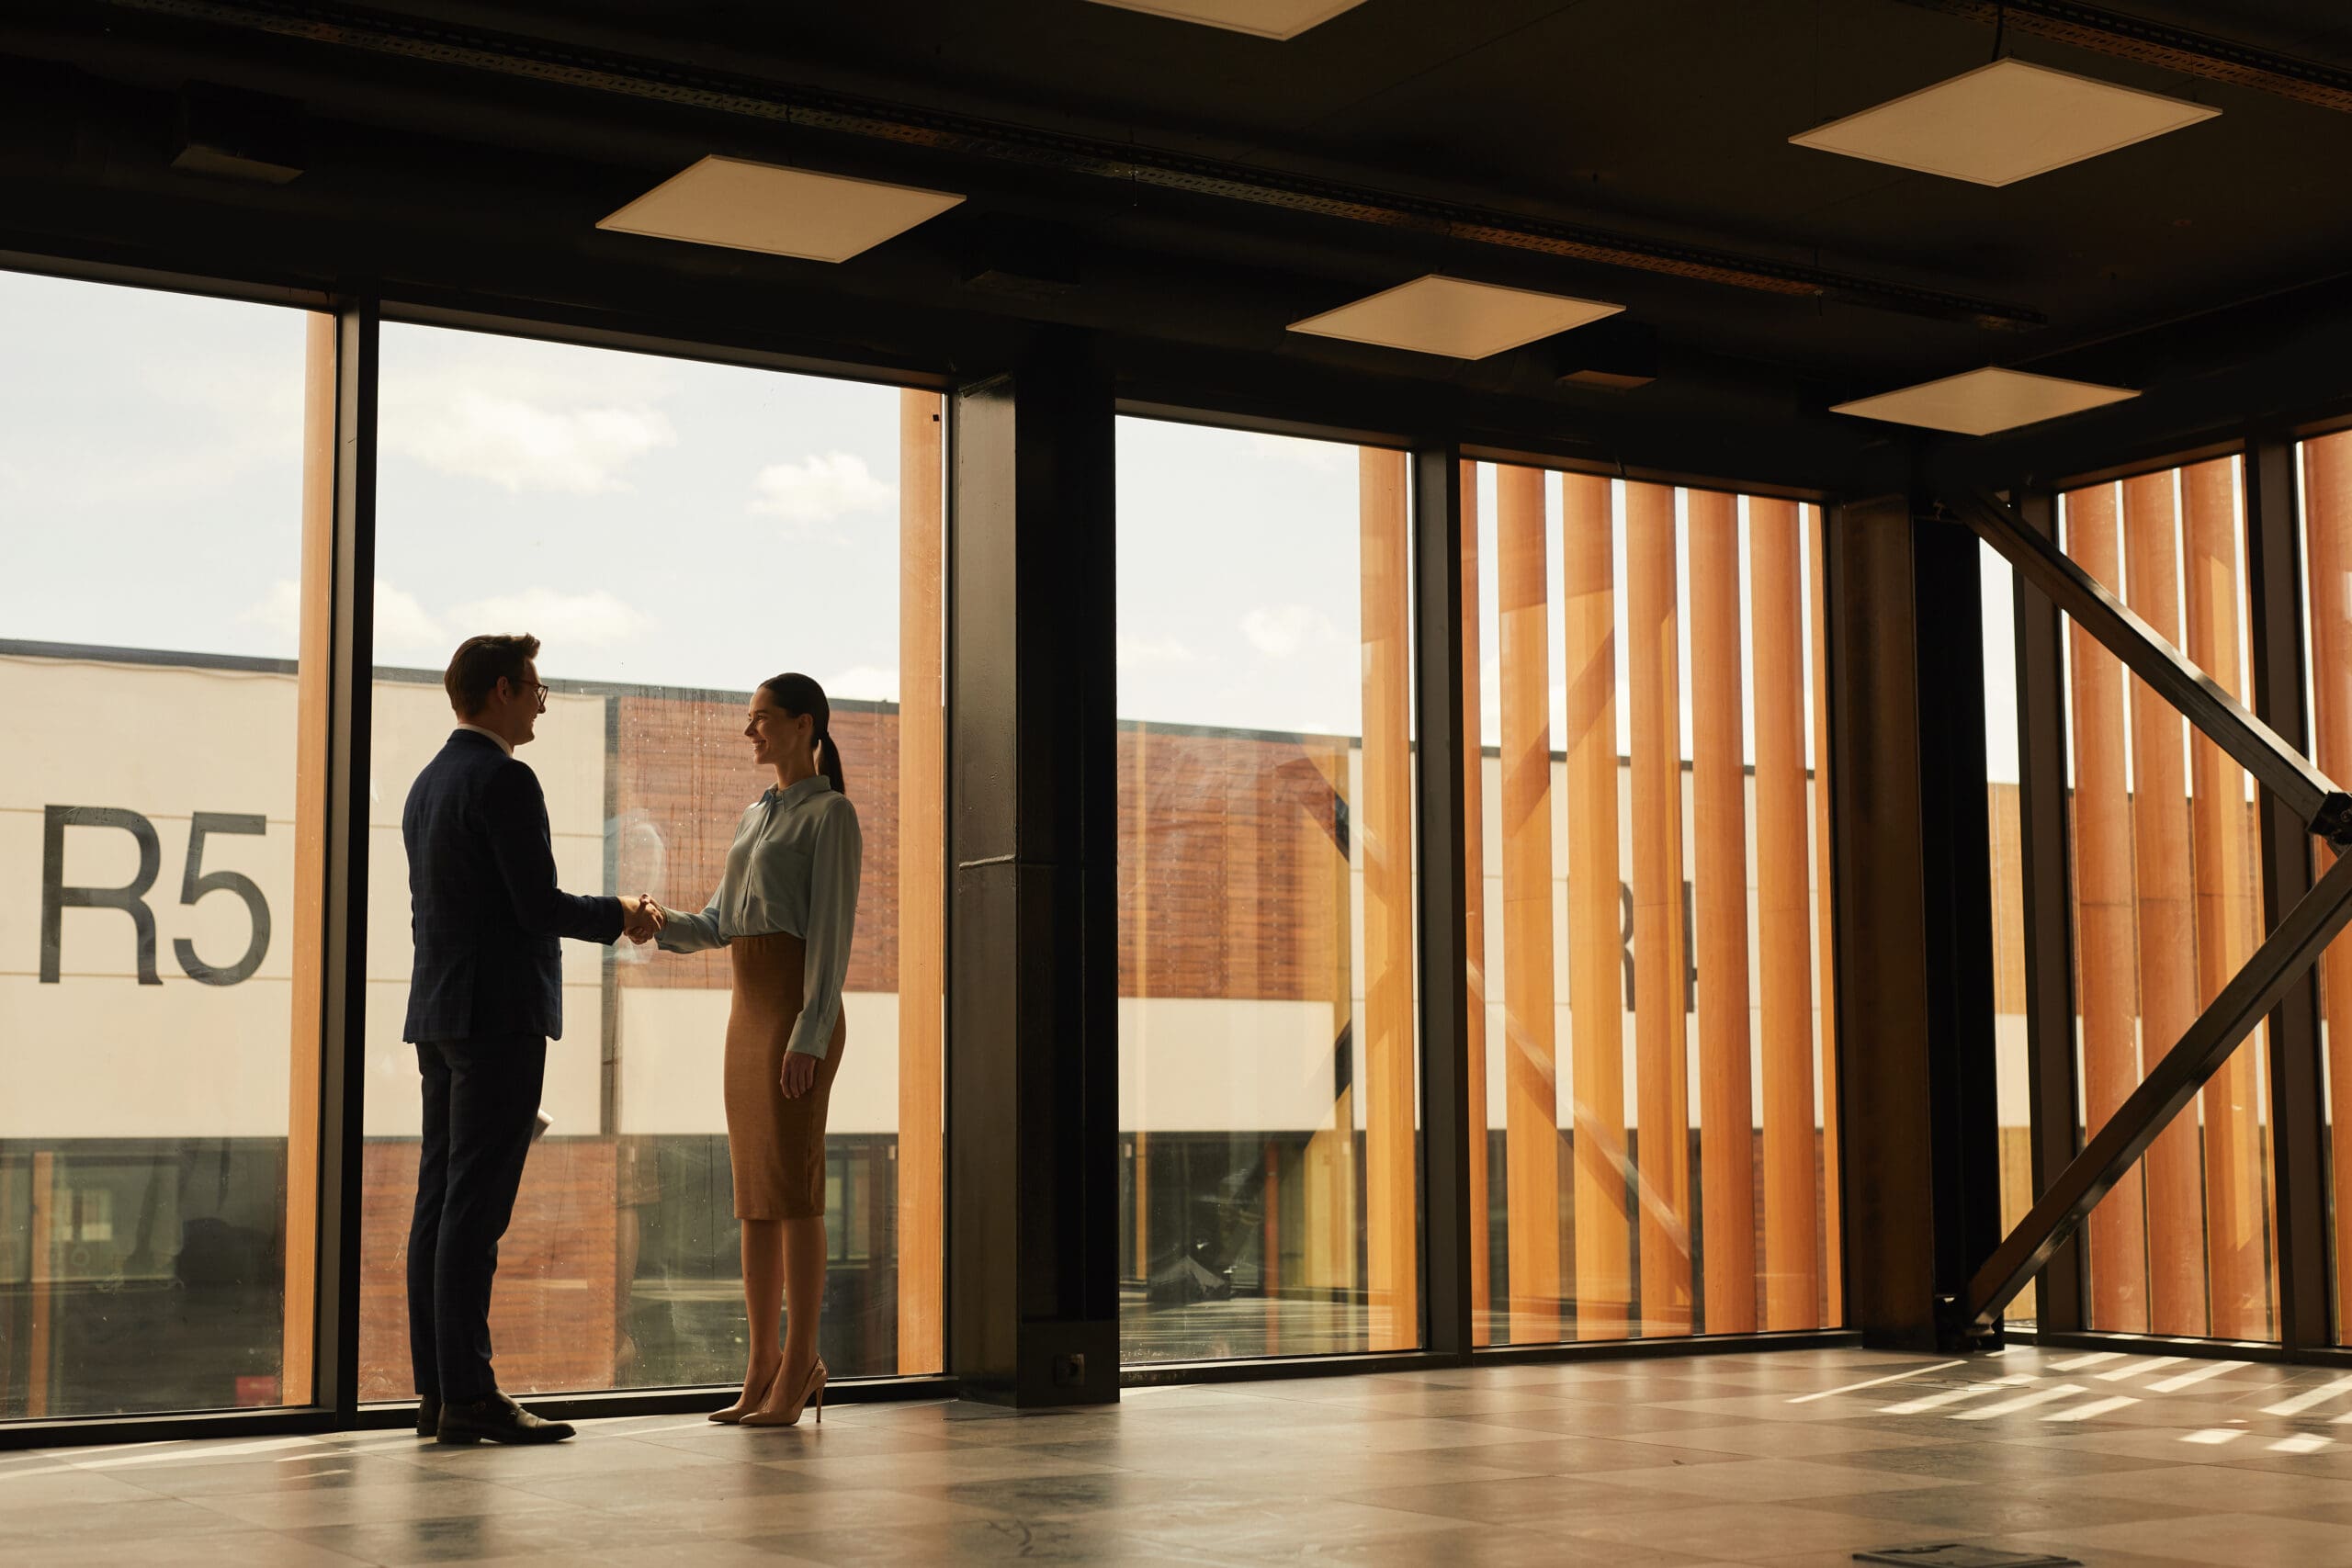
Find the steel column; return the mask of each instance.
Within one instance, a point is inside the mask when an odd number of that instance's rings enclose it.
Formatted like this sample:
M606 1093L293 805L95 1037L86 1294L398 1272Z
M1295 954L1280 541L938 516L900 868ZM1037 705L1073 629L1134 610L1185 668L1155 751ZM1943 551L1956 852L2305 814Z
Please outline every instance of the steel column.
M2047 593L2020 573L2014 587L2020 765L2020 845L2033 1190L2037 1198L2080 1152L2081 1130L2076 1058L2072 919L2069 892L2071 864L2062 617ZM2075 1331L2084 1326L2084 1270L2081 1247L2071 1238L2053 1252L2040 1279L2038 1325L2057 1331ZM2018 507L2029 527L2055 542L2055 498L2044 491L2020 495Z
M337 1427L356 1425L358 1414L368 840L371 743L379 313L374 300L343 307L337 321L334 555L326 839L320 1093L318 1214L315 1404L333 1409Z
M1474 1344L1471 1280L1471 1230L1486 1219L1471 1210L1468 1105L1466 883L1483 871L1466 865L1463 800L1465 742L1463 716L1461 462L1457 447L1441 443L1411 453L1416 737L1420 1056L1423 1345L1429 1352L1467 1359Z
M2335 1343L2330 1323L2329 1215L2316 973L2309 971L2286 988L2269 1021L2270 1124L2280 1346L2288 1352ZM2307 754L2310 750L2304 668L2303 574L2296 504L2294 442L2267 433L2249 441L2243 458L2242 478L2250 598L2253 694L2256 710L2286 743ZM2269 929L2312 888L2313 858L2309 835L2267 791L2258 795L2263 924Z

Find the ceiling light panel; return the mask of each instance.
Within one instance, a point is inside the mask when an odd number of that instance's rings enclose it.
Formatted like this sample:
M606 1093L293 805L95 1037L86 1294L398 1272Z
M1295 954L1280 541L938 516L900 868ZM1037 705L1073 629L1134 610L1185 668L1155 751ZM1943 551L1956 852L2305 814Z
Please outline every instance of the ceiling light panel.
M1431 275L1289 325L1292 331L1465 359L1480 359L1623 310L1620 305L1510 288Z
M1790 138L1797 145L1997 187L2096 156L2218 116L2220 110L2006 58L1940 83Z
M1984 435L2136 398L2138 391L1988 367L1835 406L1830 412L1972 435Z
M964 201L961 196L712 155L707 157L599 221L600 229L835 263L847 260Z
M1289 39L1361 4L1363 0L1092 0L1097 4L1277 39Z

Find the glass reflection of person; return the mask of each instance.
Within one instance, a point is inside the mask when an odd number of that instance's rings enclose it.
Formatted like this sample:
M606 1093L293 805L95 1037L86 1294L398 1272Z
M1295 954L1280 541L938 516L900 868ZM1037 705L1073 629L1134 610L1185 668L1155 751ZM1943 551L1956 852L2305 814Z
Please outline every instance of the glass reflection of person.
M711 1419L751 1426L793 1426L813 1400L820 1419L827 1370L817 1350L826 1263L825 1130L830 1091L846 1041L842 1000L862 868L862 836L856 813L846 796L826 697L818 682L786 673L763 683L751 699L743 734L758 764L774 768L776 783L745 809L734 836L718 888L700 914L662 908L659 947L677 953L727 947L731 960L732 989L723 1077L736 1215L739 1219L750 1350L741 1395Z

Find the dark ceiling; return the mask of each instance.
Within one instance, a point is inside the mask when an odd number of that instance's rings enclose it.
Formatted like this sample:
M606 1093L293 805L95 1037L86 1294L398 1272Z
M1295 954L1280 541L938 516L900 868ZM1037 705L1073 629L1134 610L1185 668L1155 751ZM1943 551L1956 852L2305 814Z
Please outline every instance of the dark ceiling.
M1497 423L1765 430L1829 462L1879 434L1819 412L1829 402L1986 363L2187 385L2248 356L2329 344L2352 244L2352 111L2051 38L2046 21L2085 6L2017 6L1996 45L2019 58L2218 107L2214 121L1998 190L1793 148L1789 135L1994 59L1993 6L1917 0L1374 0L1283 44L1072 0L862 0L854 5L631 3L294 5L267 0L17 0L0 21L0 172L18 176L4 243L21 251L81 251L300 285L467 293L578 309L626 299L640 319L726 310L749 330L942 372L971 368L1035 321L1084 324L1134 342L1202 386L1422 385L1486 402ZM956 212L837 269L596 232L593 220L709 150L905 179L969 193ZM1285 321L1430 270L1618 300L1657 342L1658 381L1628 394L1557 385L1566 339L1472 366L1286 334ZM283 187L242 184L171 170L176 95L198 80L295 99L307 120L304 174ZM2129 0L2125 17L2308 63L2310 79L2352 84L2352 8L2339 0L2226 5ZM1392 211L1498 213L1536 233L1581 236L1566 255L1311 210L1318 181L1374 194ZM1135 148L1153 177L1108 177L1069 149ZM1781 291L1690 276L1691 256L1781 279ZM889 135L845 130L852 98L901 126ZM1595 260L1594 237L1650 257L1633 266ZM1277 187L1237 199L1236 176Z

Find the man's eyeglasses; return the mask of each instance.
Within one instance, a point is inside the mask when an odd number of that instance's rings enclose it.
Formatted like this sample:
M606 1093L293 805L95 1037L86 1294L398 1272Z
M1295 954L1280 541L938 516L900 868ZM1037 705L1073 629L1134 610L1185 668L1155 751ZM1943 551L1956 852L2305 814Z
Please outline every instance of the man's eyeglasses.
M511 682L519 694L527 694L533 695L539 709L544 710L547 705L550 688L543 683L533 682Z

